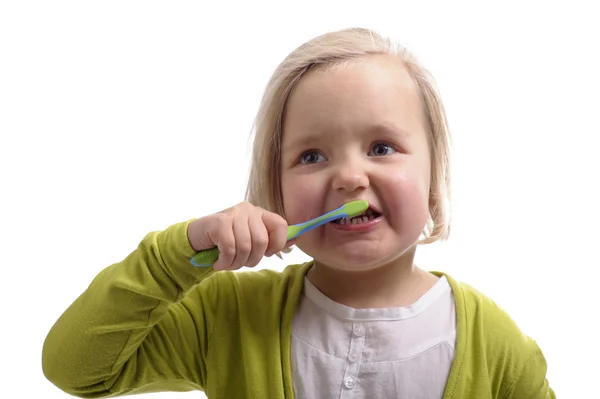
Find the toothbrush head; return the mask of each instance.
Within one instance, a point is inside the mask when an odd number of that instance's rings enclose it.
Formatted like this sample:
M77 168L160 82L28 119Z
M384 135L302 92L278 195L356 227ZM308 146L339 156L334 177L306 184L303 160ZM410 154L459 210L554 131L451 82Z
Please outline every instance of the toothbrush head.
M349 218L358 215L367 210L369 206L367 201L363 200L357 200L346 203L340 207L319 217L306 222L288 227L288 241L299 236L299 235L332 221L343 218Z

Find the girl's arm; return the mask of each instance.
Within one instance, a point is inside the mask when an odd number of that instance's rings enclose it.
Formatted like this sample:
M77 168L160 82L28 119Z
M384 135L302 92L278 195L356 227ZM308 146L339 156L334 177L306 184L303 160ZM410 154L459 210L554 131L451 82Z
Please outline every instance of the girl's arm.
M207 278L214 272L212 268L197 268L191 265L189 259L195 252L187 241L187 222L174 225L164 231L147 234L137 249L124 260L101 271L86 290L62 315L51 329L44 343L42 358L43 371L47 378L66 393L81 397L95 397L159 391L186 391L203 388L206 380L205 361L216 316L217 292L213 279Z

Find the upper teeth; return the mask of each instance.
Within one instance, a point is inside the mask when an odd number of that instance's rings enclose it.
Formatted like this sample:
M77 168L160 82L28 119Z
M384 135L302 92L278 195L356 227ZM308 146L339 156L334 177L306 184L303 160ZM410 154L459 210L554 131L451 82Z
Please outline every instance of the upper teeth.
M345 224L346 222L350 222L353 220L357 221L355 220L363 219L363 221L367 221L368 220L373 216L375 216L375 212L370 209L366 210L368 211L362 212L362 213L352 217L348 217L339 219L338 222L339 223Z
M370 216L376 214L370 208L363 212L353 217Z

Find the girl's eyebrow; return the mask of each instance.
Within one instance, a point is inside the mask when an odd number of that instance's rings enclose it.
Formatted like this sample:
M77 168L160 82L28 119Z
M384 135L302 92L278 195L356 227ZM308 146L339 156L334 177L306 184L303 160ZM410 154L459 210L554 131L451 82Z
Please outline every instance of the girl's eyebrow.
M303 148L315 143L322 139L325 133L317 134L314 129L311 132L303 135L301 137L295 138L287 142L283 149L285 151L289 151L295 148Z
M360 130L366 135L381 135L387 138L393 137L402 138L407 138L412 135L406 130L400 127L396 124L386 123L373 123ZM293 138L287 142L283 149L285 151L289 151L295 148L301 147L302 148L314 145L324 139L327 134L327 129L314 128L300 137Z

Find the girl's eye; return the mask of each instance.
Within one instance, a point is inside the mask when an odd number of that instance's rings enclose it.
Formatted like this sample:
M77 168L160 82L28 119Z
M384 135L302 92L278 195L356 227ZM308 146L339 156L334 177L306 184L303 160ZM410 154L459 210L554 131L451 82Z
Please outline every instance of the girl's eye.
M378 156L388 155L395 151L392 147L386 144L380 143L379 144L375 144L372 149L371 152L373 155Z
M314 151L307 151L301 155L300 162L300 163L305 164L310 164L319 162L323 160L324 158L322 155Z

